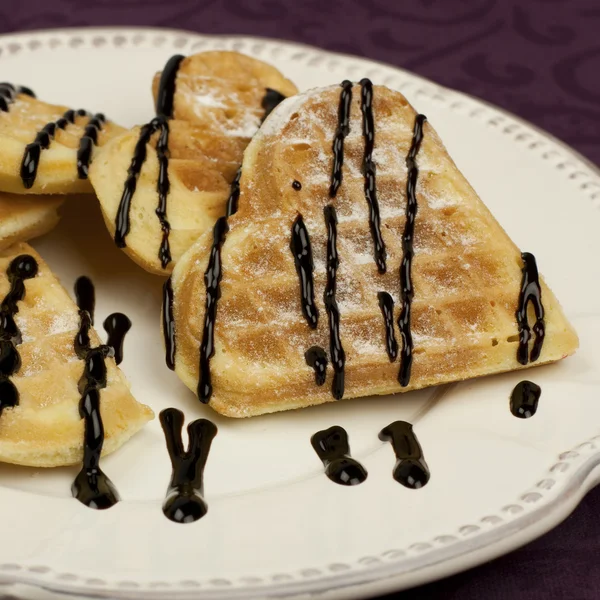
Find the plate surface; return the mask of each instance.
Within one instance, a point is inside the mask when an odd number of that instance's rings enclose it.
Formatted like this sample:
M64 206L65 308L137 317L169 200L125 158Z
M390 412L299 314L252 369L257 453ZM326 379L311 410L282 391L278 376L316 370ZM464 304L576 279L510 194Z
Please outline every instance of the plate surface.
M79 274L91 275L97 287L97 322L116 309L129 314L134 324L126 342L124 368L137 398L159 411L169 405L183 409L188 420L204 416L219 425L204 477L209 514L194 525L180 526L166 520L160 509L171 470L159 423L154 421L119 452L103 460L103 467L119 489L123 501L107 512L90 511L69 496L74 467L48 471L0 466L0 508L5 516L0 554L0 582L18 582L57 591L125 598L235 598L321 594L328 598L356 598L419 584L472 566L517 547L559 523L600 478L600 354L593 349L600 330L598 303L600 240L600 177L595 168L557 141L512 116L466 96L391 67L283 42L234 37L218 38L168 30L98 29L44 32L0 37L1 79L31 86L41 99L105 113L125 126L152 118L151 77L172 54L232 48L273 63L302 89L365 77L402 91L437 129L453 157L517 245L537 255L538 265L581 336L581 348L574 358L526 374L544 389L536 417L522 421L511 416L508 405L509 392L522 375L511 374L398 396L355 400L241 421L223 419L199 402L164 365L159 326L161 279L143 272L113 245L93 198L71 198L58 229L34 244L69 289ZM392 480L393 449L376 438L381 428L397 418L413 422L432 473L431 482L420 491L407 490ZM308 440L313 433L335 423L347 428L353 454L370 472L366 483L352 489L329 482Z

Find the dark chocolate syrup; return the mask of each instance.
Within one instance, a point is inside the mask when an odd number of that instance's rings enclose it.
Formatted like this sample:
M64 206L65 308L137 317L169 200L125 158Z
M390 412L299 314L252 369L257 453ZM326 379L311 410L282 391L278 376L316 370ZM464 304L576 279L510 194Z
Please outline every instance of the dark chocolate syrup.
M539 399L541 395L541 387L530 381L524 380L517 384L511 395L510 402L511 413L516 417L525 419L532 417L536 413Z
M416 161L423 137L423 130L426 119L424 115L420 114L416 116L412 141L410 149L406 159L407 175L406 194L407 198L406 213L406 221L402 239L403 256L400 268L400 295L402 302L402 308L398 323L402 340L401 363L398 379L402 387L408 386L410 380L413 354L413 343L411 331L411 305L414 294L411 271L412 265L415 222L418 208L416 189L419 171Z
M342 345L340 334L340 314L336 299L336 282L339 260L337 250L337 215L334 205L329 205L324 208L325 221L328 233L327 248L327 281L324 296L324 301L328 316L330 335L330 355L334 373L332 385L332 396L338 400L344 396L345 376L345 352Z
M200 348L200 359L199 363L200 377L197 391L199 399L204 403L208 403L212 394L212 386L210 368L210 360L214 354L214 333L217 309L217 303L220 296L220 283L222 275L221 249L228 231L227 217L222 217L217 220L213 230L213 241L207 269L204 276L206 291L205 316L202 341Z
M95 290L92 282L87 276L81 276L76 281L74 287L77 305L81 311L88 311L92 325L95 309Z
M276 90L270 88L266 88L265 93L260 104L265 111L262 121L264 121L270 114L282 101L287 97Z
M122 248L126 247L126 238L130 230L130 211L132 198L136 190L137 182L143 165L147 157L147 146L151 138L155 133L159 132L156 148L156 154L159 165L159 172L157 182L158 205L155 212L160 222L162 233L162 237L158 253L162 268L166 269L172 259L170 250L169 237L171 229L167 216L167 201L170 188L170 182L168 173L169 151L168 146L169 130L168 119L173 117L175 87L177 74L180 64L184 57L180 55L174 55L167 63L162 73L157 94L156 111L157 116L149 123L141 127L140 132L128 170L128 174L124 186L115 221L115 242L118 247Z
M301 302L302 312L309 326L313 329L317 328L318 320L318 310L314 300L314 288L313 273L314 269L313 258L309 234L302 217L299 213L292 225L291 236L290 249L293 255L300 286Z
M92 157L93 147L97 144L98 138L98 134L106 120L105 116L101 113L97 113L91 117L85 128L79 143L77 154L77 170L79 179L88 179L89 167Z
M326 374L328 361L326 352L322 347L314 346L305 351L305 360L308 366L312 367L315 372L315 379L316 385L321 386L326 382Z
M30 189L34 184L37 174L42 150L49 148L51 142L59 129L63 130L70 124L74 123L75 117L88 115L86 111L81 109L77 111L70 109L65 112L62 117L55 121L46 124L36 135L34 141L26 146L21 164L20 174L23 184L26 189Z
M395 335L394 324L394 302L392 296L388 293L383 291L378 293L379 305L384 319L386 334L386 349L390 362L394 362L396 360L398 353L398 346Z
M342 90L339 103L338 112L338 123L332 147L334 159L329 193L330 197L335 197L343 179L344 141L350 130L350 113L352 97L352 82L345 80L341 83Z
M318 432L311 437L311 443L315 451L323 463L327 477L335 483L347 486L353 486L364 482L367 478L367 472L361 464L350 456L350 451L347 432L341 426L334 426Z
M21 86L15 86L10 83L4 82L0 84L0 111L7 112L11 104L15 102L17 95L22 94L35 98L35 93L29 88Z
M200 373L197 391L200 400L204 403L208 403L212 394L212 388L210 368L210 360L214 353L214 330L216 318L217 304L220 294L220 281L222 276L221 251L228 229L227 218L237 212L240 189L241 167L239 168L231 185L230 195L227 204L226 216L217 220L213 229L213 243L208 265L204 277L206 293L205 316L202 341L200 349Z
M140 132L128 170L127 175L115 220L115 243L120 248L126 247L126 238L130 230L130 211L132 198L136 190L138 178L147 156L147 146L153 134L160 129L167 127L166 120L162 118L155 118L149 123L141 127Z
M173 118L174 104L174 97L176 85L176 79L179 68L184 56L180 55L173 55L167 62L162 72L158 89L156 105L156 114L158 117Z
M228 217L236 213L238 209L238 204L240 193L240 182L242 171L241 166L237 171L235 176L231 184L230 190L230 194L228 200L226 208L226 216Z
M9 378L20 370L21 364L21 359L17 346L22 343L21 333L13 317L19 312L18 303L25 297L26 289L24 284L25 280L35 277L38 271L38 264L32 256L23 254L18 256L12 260L7 269L7 274L10 284L10 289L0 305L0 417L5 408L13 407L19 405L19 393L15 385Z
M299 191L302 189L302 185L300 181L296 180L294 180L292 184L293 189L297 191Z
M203 474L213 438L217 435L217 428L211 421L204 419L195 420L188 425L188 450L184 450L182 438L182 430L184 422L184 416L182 412L174 408L169 408L162 411L159 416L172 466L172 473L165 500L163 504L163 512L169 520L179 523L189 523L199 520L207 513L208 507L203 495Z
M118 365L123 361L123 348L125 336L131 328L132 324L130 319L122 313L117 312L109 315L105 320L103 324L104 328L108 335L106 345L113 349L116 363Z
M407 488L418 489L426 485L430 478L429 469L424 459L422 449L415 435L411 424L404 421L395 421L383 429L378 436L381 441L388 441L392 444L397 460L393 470L393 478Z
M84 422L83 465L72 485L72 495L88 507L101 510L109 508L118 502L120 498L114 485L99 466L100 458L104 441L104 430L100 408L100 390L107 386L107 373L105 358L114 356L114 349L109 345L102 345L96 348L91 348L89 333L93 320L95 301L95 294L92 282L86 277L80 277L75 283L75 291L80 317L80 326L74 341L75 353L85 362L84 371L78 383L78 389L81 395L79 406L79 413ZM105 323L112 319L116 315L110 315Z
M175 366L176 346L175 323L173 308L174 303L174 299L171 276L163 286L163 305L162 316L163 334L165 349L165 358L167 366L170 370L174 370Z
M171 228L167 217L167 199L170 189L170 182L168 172L168 146L169 128L166 121L161 128L156 146L156 153L159 164L159 171L157 183L157 189L159 202L155 212L159 219L162 232L162 238L158 254L163 270L170 263L172 259L170 251L169 236Z
M386 253L385 244L381 232L380 214L376 186L376 166L373 160L373 153L375 137L375 130L373 114L373 86L370 80L365 78L361 80L361 106L364 143L363 171L364 177L364 191L369 210L369 224L374 246L374 257L379 273L386 273Z
M521 365L525 365L529 362L534 362L539 358L543 345L545 334L544 309L542 302L538 271L535 258L532 254L525 252L521 254L523 262L523 275L516 316L519 332L519 346L517 352L517 359ZM528 306L531 301L533 306L536 319L533 329L535 339L531 353L528 358L528 345L531 338L531 332L528 322Z

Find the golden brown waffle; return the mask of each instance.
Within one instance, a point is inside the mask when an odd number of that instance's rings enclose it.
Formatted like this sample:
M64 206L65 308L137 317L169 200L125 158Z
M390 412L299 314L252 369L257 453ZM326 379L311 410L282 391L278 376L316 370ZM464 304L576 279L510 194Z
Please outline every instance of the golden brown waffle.
M58 196L25 196L0 192L0 250L17 242L26 241L44 234L53 229L59 220L58 209L65 198Z
M77 386L84 369L84 361L78 358L74 350L74 340L79 327L79 310L39 255L28 244L17 244L0 253L0 297L5 298L10 286L5 272L13 257L23 254L33 255L39 266L38 276L25 281L25 298L17 304L19 311L14 319L21 331L23 341L17 347L22 363L17 373L10 377L20 394L19 404L13 408L5 408L0 419L0 461L29 466L50 467L79 463L82 458L84 423L79 413L80 394ZM124 376L112 358L106 358L108 384L100 393L101 414L105 430L104 455L116 450L154 416L152 410L134 399ZM93 328L90 333L92 347L98 346L101 342Z
M255 59L233 52L207 52L184 58L176 75L173 119L169 121L168 154L168 176L170 184L166 215L171 228L169 238L171 260L164 268L158 255L163 233L157 216L159 163L155 149L159 133L154 134L147 147L146 156L131 203L130 216L130 229L126 237L124 251L143 268L156 274L169 274L177 260L201 234L208 230L224 211L230 185L241 162L243 151L259 126L265 113L262 103L266 88L272 88L287 96L295 94L298 90L273 67ZM100 202L107 227L114 237L116 229L115 222L140 129L136 127L113 139L92 165L90 176ZM153 90L157 93L160 72L154 79Z
M383 87L374 87L374 102L376 182L383 238L387 251L387 272L380 274L375 263L362 170L364 147L361 110L361 85L354 84L349 133L344 144L343 182L333 200L329 194L333 162L332 145L336 131L341 88L337 86L311 91L286 100L275 109L249 145L244 156L238 212L229 219L229 230L221 250L222 272L215 330L215 354L210 362L213 390L209 405L226 416L245 417L333 401L329 321L324 304L327 235L323 208L332 203L338 214L338 254L337 287L341 340L346 356L344 398L393 393L523 368L517 360L518 328L515 315L521 286L523 262L519 251L456 167L433 128L427 122L416 162L420 170L416 191L418 206L414 238L412 324L414 351L410 384L402 388L398 381L400 361L387 358L384 322L377 292L386 291L394 298L394 334L402 347L397 321L401 310L399 273L407 200L407 158L417 114L401 94ZM207 231L181 259L173 272L176 373L195 392L199 381L199 351L203 334L206 291L204 279L214 235ZM319 312L318 326L311 330L302 312L299 280L290 246L292 224L301 213L310 236L314 261L315 302ZM574 352L579 342L550 289L541 281L547 333L540 358L527 367L558 360ZM305 362L305 351L314 346L323 347L329 356L326 385L316 386L314 371Z
M68 107L49 104L33 97L27 93L19 93L19 87L12 90L5 83L0 86L0 190L20 194L59 194L92 193L93 189L88 179L79 178L77 163L77 152L86 127L90 121L91 115L82 116L83 111L74 111L73 123L68 122L63 129L57 126L54 138L50 140L49 147L40 151L37 171L30 187L26 187L21 176L22 166L28 145L34 143L38 134L49 124L58 122L69 111ZM103 123L97 135L97 145L102 146L109 138L123 129L108 120ZM90 144L92 160L97 149L96 145Z

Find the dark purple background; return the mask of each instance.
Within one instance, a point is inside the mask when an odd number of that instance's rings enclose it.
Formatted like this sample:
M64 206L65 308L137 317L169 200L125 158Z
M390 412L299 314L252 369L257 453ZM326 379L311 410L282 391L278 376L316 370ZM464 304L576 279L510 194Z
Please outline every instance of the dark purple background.
M157 26L188 29L203 33L229 33L284 38L383 61L412 70L437 82L476 95L516 113L561 138L600 165L600 0L163 0L1 0L0 5L0 32L56 27L116 25ZM600 488L592 492L566 522L539 540L518 551L479 568L418 589L396 595L398 599L488 600L598 600L600 596Z

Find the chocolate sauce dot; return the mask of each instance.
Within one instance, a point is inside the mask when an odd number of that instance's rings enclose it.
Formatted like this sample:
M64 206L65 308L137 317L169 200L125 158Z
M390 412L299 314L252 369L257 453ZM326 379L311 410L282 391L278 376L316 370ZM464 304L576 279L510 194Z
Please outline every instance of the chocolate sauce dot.
M294 180L292 184L293 189L297 191L300 191L302 188L302 184L298 180Z

